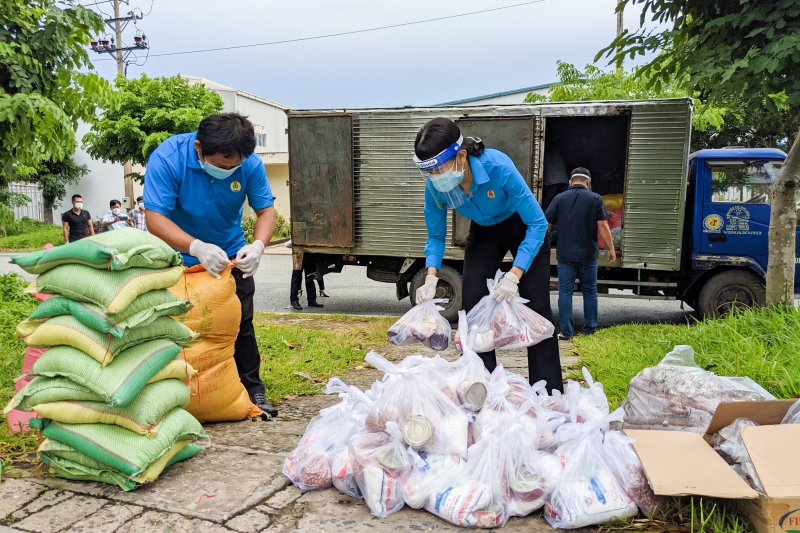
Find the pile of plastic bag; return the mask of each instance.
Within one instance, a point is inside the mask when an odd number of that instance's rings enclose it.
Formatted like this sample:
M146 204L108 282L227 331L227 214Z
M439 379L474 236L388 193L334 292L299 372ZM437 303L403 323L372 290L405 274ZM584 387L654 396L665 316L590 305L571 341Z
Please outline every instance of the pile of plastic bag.
M588 388L569 381L566 394L548 395L542 381L532 386L522 377L498 366L490 376L474 348L480 330L461 311L458 332L464 355L452 363L438 357L410 356L395 364L370 351L365 360L386 374L365 392L333 378L325 391L339 394L341 402L322 411L310 422L298 446L287 457L282 472L302 490L320 490L333 486L344 493L364 500L374 516L384 517L406 506L427 511L459 527L488 528L502 526L511 516L525 516L544 507L546 519L555 527L574 528L637 515L640 509L652 513L657 503L628 437L609 429L609 422L621 420L622 412L610 413L602 386L588 378Z
M175 318L189 311L190 302L166 290L182 279L181 256L157 237L135 229L122 229L93 236L68 245L17 256L13 261L29 273L39 274L27 290L42 301L33 314L16 329L29 346L15 395L5 410L14 429L41 429L44 438L38 451L51 474L69 479L102 481L130 490L156 479L167 466L193 456L202 448L193 442L206 436L200 424L185 408L191 398L188 384L195 371L179 354L197 335Z
M662 359L658 365L644 369L631 380L628 394L621 406L625 413L623 428L630 429L676 430L704 433L708 426L718 405L723 402L773 400L773 396L748 377L722 377L702 368L695 363L693 347L685 345L678 345Z

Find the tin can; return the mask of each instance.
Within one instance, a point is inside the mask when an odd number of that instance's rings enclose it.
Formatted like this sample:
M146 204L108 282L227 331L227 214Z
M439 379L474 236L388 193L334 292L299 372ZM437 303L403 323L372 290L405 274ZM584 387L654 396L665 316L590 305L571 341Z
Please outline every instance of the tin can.
M461 405L472 411L478 411L483 407L487 394L487 389L485 384L481 382L475 382L465 381L460 384L458 388L458 398Z
M432 426L429 420L423 416L419 415L415 415L406 420L403 426L402 431L403 436L407 444L413 447L422 446L429 442L433 435Z
M401 461L401 458L398 458L396 453L395 453L390 449L386 449L376 455L376 458L381 465L387 469L391 471L398 470L404 466Z

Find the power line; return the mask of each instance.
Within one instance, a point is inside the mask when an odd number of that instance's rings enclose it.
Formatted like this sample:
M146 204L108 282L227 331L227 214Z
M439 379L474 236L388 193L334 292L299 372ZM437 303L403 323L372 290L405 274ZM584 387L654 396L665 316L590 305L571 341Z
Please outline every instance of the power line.
M260 43L205 49L176 52L171 52L151 55L148 57L157 57L177 55L181 55L248 48L273 45L315 40L371 32L382 30L409 26L463 17L508 9L540 3L546 0L532 0L530 1L511 5L465 13L409 22L344 32L307 37ZM99 59L96 61L107 61L111 59Z

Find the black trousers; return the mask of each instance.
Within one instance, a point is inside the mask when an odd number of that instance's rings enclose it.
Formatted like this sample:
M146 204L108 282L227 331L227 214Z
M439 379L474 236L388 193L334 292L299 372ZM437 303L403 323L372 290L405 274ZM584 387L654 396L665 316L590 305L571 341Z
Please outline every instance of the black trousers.
M526 227L519 215L516 213L504 221L491 226L482 226L472 222L466 244L462 292L463 308L468 312L489 292L486 283L487 278L493 278L497 270L502 267L503 258L509 250L514 257L525 236ZM550 271L550 247L546 238L544 243L535 257L528 271L522 277L519 284L520 296L529 300L527 306L548 320L552 322L549 285ZM541 380L546 380L548 391L556 390L563 391L563 385L557 339L555 335L527 349L529 380L531 384ZM492 372L497 364L495 351L479 353L487 369Z
M235 342L235 348L234 357L241 382L250 395L265 392L265 386L259 375L261 359L256 339L253 323L255 284L253 277L244 278L242 272L235 267L232 272L236 285L236 294L241 303L242 314L239 333Z
M302 270L293 270L290 285L290 303L298 302L298 295L300 291L304 271L305 273L305 284L308 301L310 303L316 302L316 289L314 283L313 275L317 272L316 265L314 265L314 270L311 270L308 265L304 262ZM323 279L320 275L317 281L320 291L325 290Z

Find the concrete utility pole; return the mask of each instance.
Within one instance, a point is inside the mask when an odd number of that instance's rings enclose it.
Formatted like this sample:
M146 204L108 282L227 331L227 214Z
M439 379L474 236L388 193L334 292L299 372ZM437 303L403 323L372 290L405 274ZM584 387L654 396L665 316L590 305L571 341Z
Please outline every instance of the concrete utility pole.
M617 14L617 30L616 34L618 38L621 36L624 30L624 11L620 5ZM616 68L618 73L622 73L623 69L623 59L620 57L617 62ZM622 49L621 47L617 47L617 54L621 53Z
M119 5L119 0L113 0L114 8L114 19L117 51L116 49L117 71L118 75L124 75L124 66L122 46L122 32L120 20ZM132 166L130 161L126 161L123 166L124 178L124 192L130 203L134 203L133 194L133 182L132 178L128 177L132 170ZM126 208L131 207L128 204Z

